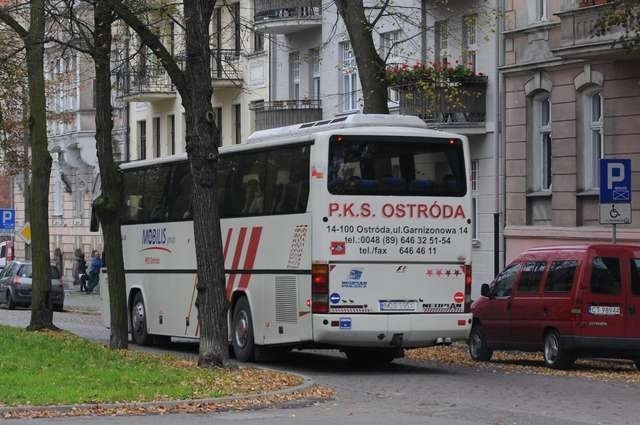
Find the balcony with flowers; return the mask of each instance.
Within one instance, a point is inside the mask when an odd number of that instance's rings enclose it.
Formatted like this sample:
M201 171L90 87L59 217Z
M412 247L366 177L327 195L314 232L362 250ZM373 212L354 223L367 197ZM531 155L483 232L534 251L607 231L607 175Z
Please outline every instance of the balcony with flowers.
M400 114L419 116L432 128L484 127L486 119L486 107L487 77L481 73L474 72L471 68L463 64L450 65L446 64L418 63L412 66L405 64L387 66L387 81L390 88L398 92L399 102L399 110Z

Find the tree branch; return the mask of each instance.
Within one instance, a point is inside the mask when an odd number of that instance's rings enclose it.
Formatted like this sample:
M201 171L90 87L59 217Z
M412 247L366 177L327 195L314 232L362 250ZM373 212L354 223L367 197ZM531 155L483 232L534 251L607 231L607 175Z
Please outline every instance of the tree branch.
M380 10L377 16L371 21L370 26L372 28L376 27L375 26L382 17L388 6L390 2L390 0L385 0L382 6L380 6Z
M8 26L14 30L23 40L26 40L29 34L27 30L12 16L6 8L0 8L0 21L4 22Z
M127 6L120 0L106 0L106 2L124 22L138 34L141 40L158 58L169 75L178 92L182 95L186 94L187 90L187 84L185 75L178 65L175 59L162 43L159 36L150 30L150 28Z

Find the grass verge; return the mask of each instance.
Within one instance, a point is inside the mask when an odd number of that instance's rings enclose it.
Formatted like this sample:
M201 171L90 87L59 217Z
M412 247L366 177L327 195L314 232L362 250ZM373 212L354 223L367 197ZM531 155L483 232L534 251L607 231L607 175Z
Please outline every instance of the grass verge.
M162 356L127 350L115 351L65 332L30 332L17 328L0 326L0 406L123 402L210 398L233 395L246 395L281 389L302 383L300 378L284 373L247 368L229 370L196 368L194 362L170 356Z

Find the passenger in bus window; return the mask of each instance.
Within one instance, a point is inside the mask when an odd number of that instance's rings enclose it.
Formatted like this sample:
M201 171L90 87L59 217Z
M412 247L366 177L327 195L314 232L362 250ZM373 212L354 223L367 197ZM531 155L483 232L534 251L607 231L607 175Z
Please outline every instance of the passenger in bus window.
M245 196L245 203L242 212L244 214L260 214L263 212L264 196L260 187L259 181L253 178L248 181L246 185Z

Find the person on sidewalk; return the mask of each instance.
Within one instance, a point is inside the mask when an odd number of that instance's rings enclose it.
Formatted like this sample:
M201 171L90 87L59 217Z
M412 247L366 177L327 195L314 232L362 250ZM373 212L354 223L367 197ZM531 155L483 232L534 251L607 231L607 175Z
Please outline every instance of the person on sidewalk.
M81 254L78 258L78 264L77 268L78 278L80 282L80 292L87 292L87 283L88 279L87 272L87 267L85 259L84 254Z
M99 251L95 250L92 252L92 256L89 268L89 282L85 292L91 293L95 287L99 284L99 274L102 267L102 263Z

